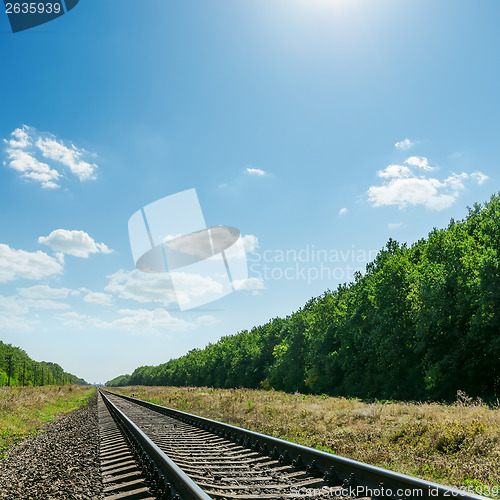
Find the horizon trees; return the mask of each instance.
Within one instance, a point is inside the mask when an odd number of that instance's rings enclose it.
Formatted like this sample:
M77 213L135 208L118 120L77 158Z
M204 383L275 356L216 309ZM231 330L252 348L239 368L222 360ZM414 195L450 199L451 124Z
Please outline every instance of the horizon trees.
M369 398L426 400L453 399L458 390L486 399L499 397L500 391L500 194L496 194L484 205L475 204L463 221L451 221L446 229L433 229L426 239L421 239L409 247L391 239L367 267L365 274L355 273L353 282L341 285L334 291L327 290L321 296L310 299L303 307L285 318L276 318L263 325L222 338L217 342L155 367L139 367L132 375L115 378L108 385L126 384L266 388L281 390Z

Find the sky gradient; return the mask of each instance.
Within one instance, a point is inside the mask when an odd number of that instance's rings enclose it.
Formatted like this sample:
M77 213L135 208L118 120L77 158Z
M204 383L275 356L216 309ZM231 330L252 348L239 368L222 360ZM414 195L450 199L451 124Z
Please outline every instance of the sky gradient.
M82 0L70 13L37 28L12 34L5 12L0 17L0 56L3 66L0 136L0 340L22 347L33 359L53 361L90 382L104 382L144 364L159 364L195 348L298 309L310 298L349 280L392 238L409 244L467 214L467 207L486 200L499 190L498 147L500 106L499 91L500 4L493 0L483 2L412 0L241 0L182 1ZM161 198L195 187L206 224L235 226L245 238L249 277L235 292L202 307L181 311L167 274L146 274L135 270L128 234L128 219L141 208Z

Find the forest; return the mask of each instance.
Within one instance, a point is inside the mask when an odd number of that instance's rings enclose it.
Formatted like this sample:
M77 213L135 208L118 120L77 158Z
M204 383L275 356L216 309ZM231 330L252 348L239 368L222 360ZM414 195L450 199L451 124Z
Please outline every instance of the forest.
M89 385L86 381L71 374L66 372L56 363L42 361L38 362L31 359L21 348L6 344L0 341L0 386L32 386L55 385L73 384L82 385Z
M362 273L356 273L351 283L341 285L309 300L303 307L285 318L275 318L263 325L222 338L217 342L160 365L139 367L130 375L122 375L108 382L108 386L139 385L209 386L221 388L244 387L373 399L426 400L453 400L459 390L471 396L493 401L500 396L500 194L495 194L487 203L474 205L463 220L450 222L447 228L433 230L425 237L409 246L391 239Z

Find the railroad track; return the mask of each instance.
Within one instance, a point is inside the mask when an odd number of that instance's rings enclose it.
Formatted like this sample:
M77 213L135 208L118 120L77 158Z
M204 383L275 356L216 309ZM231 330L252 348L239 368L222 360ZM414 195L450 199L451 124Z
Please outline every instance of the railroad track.
M103 483L103 492L106 500L135 499L145 499L152 500L156 498L147 485L147 478L137 462L137 453L127 438L127 434L121 430L119 424L113 418L102 398L98 395L98 416L100 435L100 458Z
M101 413L106 412L109 426L112 417L116 429L112 434L118 439L117 430L123 442L119 445L108 444L108 459L115 445L130 464L133 457L136 470L130 472L131 476L123 479L125 487L128 482L136 481L120 493L120 483L115 483L111 475L105 481L115 498L131 498L133 490L143 490L135 498L151 498L192 500L234 500L331 498L380 500L384 499L439 498L485 499L485 497L418 479L239 428L100 389Z

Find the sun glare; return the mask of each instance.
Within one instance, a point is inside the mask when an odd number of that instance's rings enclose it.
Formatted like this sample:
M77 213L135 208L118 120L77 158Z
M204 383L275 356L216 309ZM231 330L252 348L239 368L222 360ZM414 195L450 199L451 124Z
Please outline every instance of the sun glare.
M346 10L356 4L356 0L301 0L301 3L310 7L317 8L332 9L337 11L341 11Z

